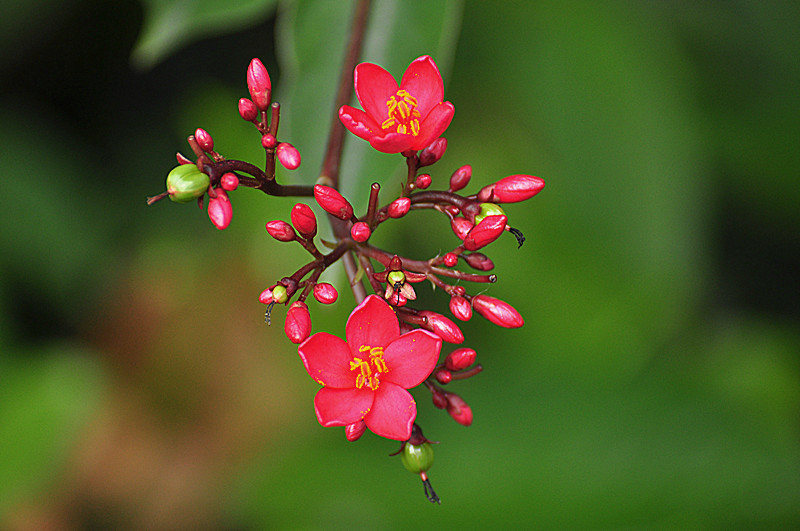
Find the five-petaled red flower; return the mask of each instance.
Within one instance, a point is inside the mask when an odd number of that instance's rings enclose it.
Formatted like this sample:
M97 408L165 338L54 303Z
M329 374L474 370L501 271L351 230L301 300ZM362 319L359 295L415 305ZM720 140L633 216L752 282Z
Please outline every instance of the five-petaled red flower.
M324 332L316 333L298 346L298 352L310 376L324 387L317 392L314 402L317 418L324 427L346 426L363 420L368 428L379 436L402 441L409 439L416 414L416 403L406 389L417 386L431 374L438 360L442 342L439 337L425 330L416 329L401 335L398 320L392 308L377 295L370 295L354 309L347 322L345 332L347 341Z
M339 109L340 120L349 131L367 141L377 150L386 153L399 153L424 149L444 133L453 118L454 108L452 103L443 101L444 90L442 78L436 65L430 56L425 55L415 59L406 70L399 86L391 74L377 64L363 63L356 66L354 80L356 94L363 110L346 105Z

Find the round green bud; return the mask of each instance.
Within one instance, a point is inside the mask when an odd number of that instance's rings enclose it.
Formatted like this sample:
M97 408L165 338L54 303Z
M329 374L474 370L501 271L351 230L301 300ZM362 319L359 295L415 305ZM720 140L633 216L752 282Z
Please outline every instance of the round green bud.
M287 291L286 287L282 285L276 285L272 290L272 296L273 300L277 303L284 303L288 300Z
M477 224L485 218L489 216L505 215L505 213L501 207L496 204L492 203L480 203L481 210L479 214L475 216L475 224Z
M418 474L427 470L432 466L434 457L432 444L426 442L420 445L414 445L406 442L401 455L401 459L406 469L413 473Z
M405 273L402 271L392 271L388 273L387 278L388 282L393 286L404 283L406 279Z
M181 164L170 171L167 177L166 184L170 199L175 202L183 203L191 201L205 194L211 181L208 175L198 170L197 166L193 164Z

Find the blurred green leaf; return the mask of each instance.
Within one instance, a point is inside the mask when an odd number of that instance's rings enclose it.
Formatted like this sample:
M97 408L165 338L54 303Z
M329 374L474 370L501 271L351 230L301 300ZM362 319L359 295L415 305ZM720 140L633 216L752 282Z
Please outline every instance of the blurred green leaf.
M282 67L282 84L279 90L282 106L281 135L300 149L304 164L298 171L306 184L316 180L321 165L331 121L336 115L334 103L355 2L316 1L288 2L277 28L277 48ZM361 60L380 64L399 79L410 62L418 56L428 54L434 57L443 75L449 72L460 25L462 4L453 0L444 2L376 0L372 4ZM365 142L347 134L339 187L358 209L368 198L367 184L376 181L392 186L385 180L404 165L404 159L399 155L379 154Z
M277 0L230 0L223 2L212 0L141 0L145 11L144 25L131 57L132 64L139 69L149 69L168 55L190 42L211 36L237 31L259 23L271 15Z

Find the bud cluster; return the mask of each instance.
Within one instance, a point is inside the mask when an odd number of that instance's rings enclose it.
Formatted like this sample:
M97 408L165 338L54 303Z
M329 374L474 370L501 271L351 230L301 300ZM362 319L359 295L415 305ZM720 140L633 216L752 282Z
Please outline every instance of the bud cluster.
M265 321L270 322L275 305L285 305L284 333L301 350L313 339L309 297L324 305L336 303L339 294L332 284L320 281L323 271L343 257L351 261L350 283L358 302L366 297L368 289L381 297L397 315L401 334L411 331L457 347L435 366L422 382L431 394L433 404L462 426L471 426L474 412L461 396L444 388L454 381L470 378L482 372L475 350L464 345L465 334L456 322L470 322L474 313L502 328L519 328L525 323L519 312L507 302L485 294L487 284L495 283L494 262L484 252L507 231L521 247L524 241L523 233L509 225L509 216L500 205L530 200L544 188L544 180L530 175L511 175L484 186L472 194L464 194L473 177L473 168L468 164L456 168L437 190L436 183L443 181L435 169L447 151L447 140L440 136L452 118L453 104L442 101L424 116L416 107L418 102L402 85L387 101L390 116L370 117L366 112L343 105L338 114L345 127L384 153L399 153L406 159L407 175L399 187L392 185L387 189L400 191L399 195L381 198L381 184L371 183L367 210L358 213L337 188L335 180L321 178L316 185L281 185L276 182L276 161L289 171L300 167L300 153L292 144L278 140L280 104L271 101L272 87L268 71L258 59L252 59L245 76L250 97L238 100L238 115L255 126L267 158L263 169L244 161L227 159L217 152L211 134L199 128L188 139L196 160L177 154L179 164L167 176L167 191L148 200L149 204L166 196L176 203L196 200L202 208L206 202L209 217L216 228L225 229L233 218L229 193L241 186L258 189L269 195L306 197L307 201L294 204L286 220L270 220L264 225L268 235L279 242L300 245L309 255L308 262L262 291L258 300L267 306ZM439 244L446 252L430 257L412 257L373 245L375 231L390 230L394 221L420 210L437 211L455 234ZM433 461L433 449L416 422L411 436L400 449L404 466L422 477L428 499L439 502L425 474ZM425 280L448 297L451 318L429 309L411 307L418 297L415 286ZM384 359L373 353L367 362L364 355L354 358L353 368L360 367L360 377L377 389ZM438 70L430 57L424 56L413 62L403 79L425 78L436 87ZM327 216L334 230L334 242L321 241L311 199ZM356 441L366 430L364 419L345 424L347 440ZM369 90L369 76L379 67L372 65L356 76L356 92ZM381 123L388 133L363 130L358 120ZM458 268L461 262L471 270Z

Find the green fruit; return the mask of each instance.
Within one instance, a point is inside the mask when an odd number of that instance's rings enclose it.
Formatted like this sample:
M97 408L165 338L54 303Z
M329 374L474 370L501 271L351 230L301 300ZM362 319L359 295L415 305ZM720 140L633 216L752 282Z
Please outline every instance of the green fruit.
M170 199L175 202L183 203L191 201L205 194L211 181L208 175L198 170L197 166L193 164L182 164L172 169L167 176L166 184Z
M401 455L401 459L406 469L413 473L417 474L426 471L432 466L434 457L432 444L426 442L420 445L413 445L406 442Z
M480 203L481 210L479 214L475 216L475 224L477 224L485 218L489 216L504 215L506 214L501 207L493 203Z

